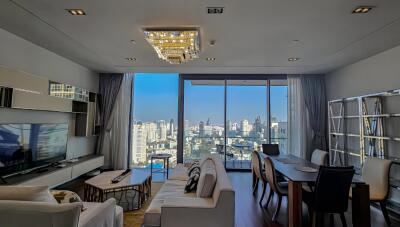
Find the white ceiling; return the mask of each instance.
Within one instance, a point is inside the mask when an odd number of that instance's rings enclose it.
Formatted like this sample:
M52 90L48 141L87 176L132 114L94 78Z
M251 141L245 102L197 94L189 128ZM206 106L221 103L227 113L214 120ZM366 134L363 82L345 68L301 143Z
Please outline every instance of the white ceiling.
M96 71L207 73L322 73L354 62L400 44L400 1L395 0L219 0L54 0L0 0L0 27L87 67ZM171 65L159 59L153 49L144 39L142 27L187 27L199 27L201 32L201 49L200 58L181 65ZM377 5L369 14L355 15L350 12L358 5ZM209 15L206 10L206 6L224 6L226 11L221 15ZM71 16L63 9L80 7L86 11L87 16ZM288 57L300 57L298 62L288 62ZM216 57L216 62L206 62L205 57ZM137 62L126 61L125 57L135 57ZM211 39L217 41L215 46L207 45ZM137 42L134 45L129 41L133 39ZM296 38L300 42L293 42Z

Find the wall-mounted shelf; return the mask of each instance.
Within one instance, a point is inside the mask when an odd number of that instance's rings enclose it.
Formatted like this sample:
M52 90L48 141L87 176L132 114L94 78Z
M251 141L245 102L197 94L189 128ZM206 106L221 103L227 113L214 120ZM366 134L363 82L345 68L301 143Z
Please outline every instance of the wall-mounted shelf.
M96 124L96 115L98 98L98 94L86 90L75 86L50 81L46 78L29 74L21 71L5 68L0 66L0 107L5 108L29 110L59 112L68 113L72 113L75 119L75 136L90 136L97 135L99 130L98 124ZM50 85L59 85L53 87Z

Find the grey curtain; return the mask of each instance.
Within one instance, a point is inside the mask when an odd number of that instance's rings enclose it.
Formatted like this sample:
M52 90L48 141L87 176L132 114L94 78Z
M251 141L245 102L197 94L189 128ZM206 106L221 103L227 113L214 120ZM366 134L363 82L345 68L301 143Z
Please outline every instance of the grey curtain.
M327 139L326 135L327 131L327 108L326 91L324 77L323 75L305 75L301 77L302 82L302 86L305 104L309 115L309 123L313 132L311 152L315 149L327 150Z
M110 118L113 109L123 80L124 74L120 73L101 73L99 77L99 90L101 98L99 105L99 115L101 127L97 145L96 153L101 154L103 146L106 133L106 128Z

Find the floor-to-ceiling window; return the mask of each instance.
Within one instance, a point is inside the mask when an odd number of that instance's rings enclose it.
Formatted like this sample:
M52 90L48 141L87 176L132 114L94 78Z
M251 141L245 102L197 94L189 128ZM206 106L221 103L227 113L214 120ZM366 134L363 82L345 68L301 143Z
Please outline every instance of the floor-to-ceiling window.
M262 144L268 142L268 126L267 98L268 92L267 81L261 80L227 80L226 116L226 125L227 129L226 142L226 148L227 152L226 159L226 168L233 169L246 169L251 168L251 152L256 149Z
M249 169L251 165L251 152L260 148L262 143L279 143L281 152L286 152L287 142L287 82L284 76L273 77L260 75L253 76L205 75L200 76L196 75L163 74L157 73L136 73L133 88L133 103L131 151L131 163L133 167L150 167L149 155L159 153L167 153L172 155L172 164L180 161L187 162L200 158L204 154L219 154L227 169ZM155 168L161 167L161 163L155 163Z
M179 74L142 73L136 73L134 77L133 92L133 108L131 140L131 165L134 167L149 167L150 164L149 155L159 153L167 153L172 155L171 162L176 164L177 154L177 122L178 100L178 86ZM154 168L161 167L162 163L155 163Z
M287 142L288 136L287 132L288 126L287 116L288 108L288 100L287 93L288 89L286 80L271 80L270 91L270 112L271 116L270 125L270 133L271 143L278 144L281 152L286 153L287 151Z
M183 75L181 85L181 109L183 113L180 120L183 128L182 137L182 155L183 162L189 162L194 159L200 158L202 154L218 154L224 162L227 169L249 169L251 165L251 151L260 149L262 143L274 143L280 145L280 150L285 154L287 145L287 84L285 76L276 76L272 79L268 76L254 76L204 75L200 76L192 75Z
M189 162L194 159L199 159L203 154L218 153L223 157L224 153L223 147L224 143L224 111L225 89L225 80L185 80L184 85L184 117L183 156L184 162Z

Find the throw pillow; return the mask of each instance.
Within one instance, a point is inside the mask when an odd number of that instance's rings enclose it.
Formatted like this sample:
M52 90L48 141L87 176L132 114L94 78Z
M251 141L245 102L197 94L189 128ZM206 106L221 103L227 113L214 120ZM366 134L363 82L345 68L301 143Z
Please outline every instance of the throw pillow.
M187 181L185 188L185 193L189 193L195 191L196 191L198 182L199 180L200 175L200 171L201 170L197 169L193 171L191 175Z
M66 203L82 202L81 198L74 192L66 190L52 190L50 191L53 196L57 201L57 202L61 204Z
M188 167L188 171L189 170L193 167L195 166L199 166L200 165L200 161L198 160L196 160L191 163L190 164Z
M188 171L188 176L190 177L193 171L197 169L200 170L200 167L198 163L195 164L194 163Z
M1 186L0 189L0 200L8 200L29 201L39 202L58 203L50 193L48 187L49 186Z
M204 198L208 198L212 196L215 186L217 180L217 176L215 164L213 160L207 160L203 165L198 184L196 193L197 197Z

